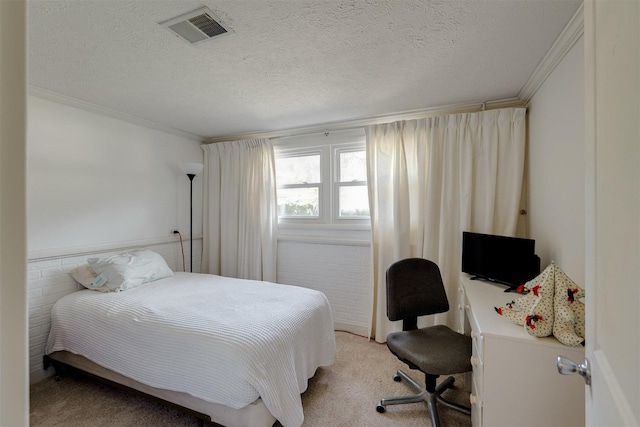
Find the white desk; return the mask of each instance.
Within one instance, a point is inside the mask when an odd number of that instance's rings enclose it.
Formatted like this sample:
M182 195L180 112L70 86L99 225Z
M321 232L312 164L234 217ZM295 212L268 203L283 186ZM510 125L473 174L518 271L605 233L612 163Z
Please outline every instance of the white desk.
M582 361L584 357L584 348L565 346L552 337L538 338L529 335L524 328L497 314L494 307L502 305L522 295L515 293L504 293L505 286L478 280L470 280L468 275L462 273L460 282L458 307L461 312L459 329L472 336L473 345L471 393L472 421L473 427L509 427L524 426L541 427L552 426L565 427L585 425L584 408L585 386L581 376L562 376L557 372L556 359L559 354L576 361Z

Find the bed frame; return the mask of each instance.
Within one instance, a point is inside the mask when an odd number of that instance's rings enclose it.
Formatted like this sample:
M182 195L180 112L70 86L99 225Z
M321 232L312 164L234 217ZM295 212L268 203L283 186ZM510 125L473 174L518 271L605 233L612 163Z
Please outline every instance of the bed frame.
M57 382L66 371L78 372L84 375L128 392L151 400L193 416L197 419L198 426L203 427L205 422L211 423L215 426L252 427L272 427L276 420L260 398L243 408L237 409L196 398L186 393L155 388L141 383L103 367L84 357L65 351L58 351L44 356L43 363L45 371L52 365L55 370Z

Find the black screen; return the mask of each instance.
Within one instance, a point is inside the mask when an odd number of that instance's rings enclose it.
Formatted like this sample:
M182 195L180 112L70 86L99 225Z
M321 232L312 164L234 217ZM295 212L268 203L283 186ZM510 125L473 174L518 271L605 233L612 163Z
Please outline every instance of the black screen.
M519 238L468 232L463 232L462 263L462 271L471 275L516 287L523 284L537 276L540 272L540 260L535 254L535 241L531 239Z

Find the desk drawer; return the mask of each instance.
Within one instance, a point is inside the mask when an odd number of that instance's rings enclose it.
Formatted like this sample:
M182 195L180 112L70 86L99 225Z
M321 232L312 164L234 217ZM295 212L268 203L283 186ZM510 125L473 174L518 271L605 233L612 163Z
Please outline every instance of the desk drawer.
M466 327L466 323L465 321L466 317L465 308L464 310L465 304L465 300L464 289L459 285L457 296L458 323L457 332L463 334L468 334L469 332Z
M483 342L483 337L475 332L472 332L472 352L471 363L473 371L473 381L477 389L476 391L480 393L482 392L484 383L484 365L480 350L481 350Z
M474 381L472 381L472 388L470 396L471 414L472 427L482 427L482 396L479 390L475 381L475 372L474 374Z
M470 310L468 301L465 296L465 316L473 343L473 351L475 356L482 360L483 358L483 336L478 332L479 328L471 310Z

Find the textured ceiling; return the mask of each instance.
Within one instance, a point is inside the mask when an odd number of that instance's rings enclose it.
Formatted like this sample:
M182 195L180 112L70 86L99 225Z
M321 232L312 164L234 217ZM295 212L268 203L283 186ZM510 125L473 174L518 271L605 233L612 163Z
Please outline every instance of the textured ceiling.
M28 0L28 80L32 86L205 137L295 128L463 103L473 103L516 97L581 3L579 0L200 0ZM157 23L207 5L234 33L193 46L177 38Z

